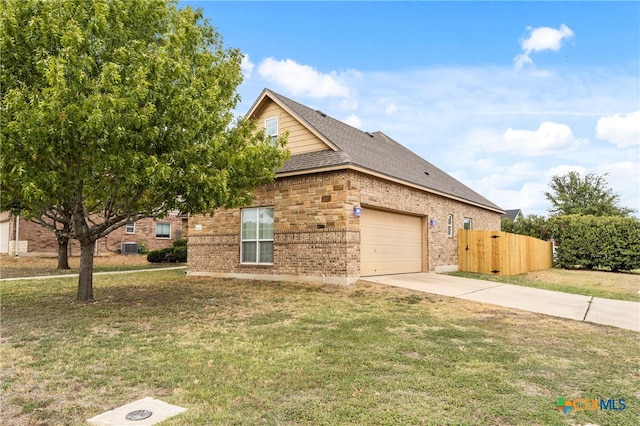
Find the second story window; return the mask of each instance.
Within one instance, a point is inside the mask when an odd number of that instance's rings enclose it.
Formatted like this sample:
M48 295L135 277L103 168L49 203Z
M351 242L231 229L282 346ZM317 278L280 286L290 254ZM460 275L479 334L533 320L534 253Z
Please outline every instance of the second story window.
M274 118L270 118L265 120L265 132L272 142L278 137L278 119L279 118L275 117Z

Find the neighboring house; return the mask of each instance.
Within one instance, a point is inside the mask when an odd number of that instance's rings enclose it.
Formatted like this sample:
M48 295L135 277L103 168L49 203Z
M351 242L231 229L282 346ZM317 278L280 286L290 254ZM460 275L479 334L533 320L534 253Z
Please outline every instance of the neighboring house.
M247 114L265 128L268 135L277 136L287 132L291 157L277 173L276 181L254 190L253 204L245 208L219 209L212 215L190 216L188 226L189 251L188 274L195 275L350 284L362 276L427 271L449 271L457 269L457 232L459 228L499 230L502 209L393 140L382 132L364 132L267 89L265 89Z
M174 214L162 219L142 219L117 229L107 236L98 240L96 246L96 254L104 254L110 252L128 252L137 253L140 246L150 250L158 249L170 246L177 239L182 239L183 217ZM0 253L16 254L16 233L18 244L18 254L47 255L56 254L58 249L57 241L54 233L48 229L42 226L18 216L12 215L8 212L1 212L0 217ZM69 249L71 255L80 255L80 247L77 241L72 240Z
M523 218L525 217L520 209L511 209L509 210L505 210L505 213L501 215L501 219L507 218L514 222Z

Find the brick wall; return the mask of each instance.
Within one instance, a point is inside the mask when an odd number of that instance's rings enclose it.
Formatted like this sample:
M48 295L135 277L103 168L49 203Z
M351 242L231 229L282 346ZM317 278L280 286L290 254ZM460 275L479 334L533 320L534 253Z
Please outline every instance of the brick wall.
M463 228L463 218L471 218L473 222L473 229L500 230L500 214L448 198L360 173L350 172L349 179L354 190L358 187L361 206L375 207L400 212L404 212L426 217L430 221L435 220L435 226L428 226L427 235L428 270L452 269L457 263L457 230ZM454 216L454 228L453 237L449 237L447 231L447 217L450 213Z
M359 245L359 229L350 229L347 225L353 208L347 202L349 192L345 171L279 179L274 183L255 189L252 207L274 206L274 265L249 265L240 263L240 230L241 224L240 209L218 209L213 216L192 216L189 220L189 272L194 273L229 273L237 275L249 274L275 277L300 276L324 277L327 282L346 283L355 271L359 271L359 251L353 249ZM196 226L202 229L196 231Z
M182 238L182 219L174 214L166 218L156 220L149 218L138 220L135 224L135 232L127 235L125 227L119 228L97 242L97 254L103 254L120 250L122 242L132 242L145 245L149 250L153 250L171 246L176 239ZM54 233L49 229L20 217L19 230L18 228L20 253L49 255L57 254L58 244ZM171 235L170 239L162 238L156 238L155 229L156 222L171 223ZM16 227L15 217L9 218L7 212L3 212L0 221L9 221L9 241L15 241ZM74 256L80 254L80 244L73 239L69 247L70 254ZM12 249L9 254L15 254ZM14 243L8 243L13 247Z
M408 213L436 220L435 226L429 226L427 239L428 253L428 271L457 266L457 230L463 227L463 217L472 218L474 229L500 229L500 215L474 206L353 171L337 171L304 176L281 178L271 184L255 189L253 207L274 206L274 265L246 265L240 263L240 209L219 209L211 216L192 216L189 220L189 273L195 274L247 276L278 279L294 278L343 283L353 282L360 274L360 220L353 213L354 207L358 205ZM447 214L454 214L454 237L447 236Z

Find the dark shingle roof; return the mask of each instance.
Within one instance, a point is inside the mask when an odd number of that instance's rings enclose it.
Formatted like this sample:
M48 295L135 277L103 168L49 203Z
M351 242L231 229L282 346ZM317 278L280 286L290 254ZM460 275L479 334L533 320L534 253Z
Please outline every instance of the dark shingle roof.
M293 155L278 173L283 173L307 170L332 166L352 165L433 191L477 204L493 210L502 211L501 208L381 132L364 132L322 113L274 92L266 90L267 94L287 107L303 123L320 134L336 147L338 151L329 150Z
M504 218L508 218L512 221L515 221L518 216L519 215L523 215L523 214L520 209L507 209L503 215L501 215L501 219Z

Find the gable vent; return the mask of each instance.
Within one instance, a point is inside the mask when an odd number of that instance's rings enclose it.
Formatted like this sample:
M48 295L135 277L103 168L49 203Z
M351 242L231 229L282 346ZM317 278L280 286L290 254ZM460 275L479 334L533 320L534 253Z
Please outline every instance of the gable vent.
M320 110L317 110L315 111L323 117L327 117L325 116L327 115Z

